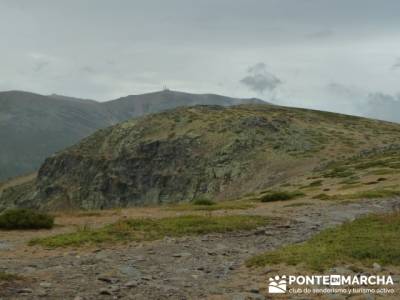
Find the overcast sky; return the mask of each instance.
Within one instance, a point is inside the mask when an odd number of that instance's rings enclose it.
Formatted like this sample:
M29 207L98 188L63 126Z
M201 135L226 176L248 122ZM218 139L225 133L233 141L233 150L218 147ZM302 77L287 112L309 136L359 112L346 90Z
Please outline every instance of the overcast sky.
M165 85L171 89L199 93L216 93L237 97L258 97L280 104L314 108L391 119L400 119L400 83L400 0L175 0L144 1L124 0L0 0L0 34L2 41L0 49L0 90L19 89L45 94L55 93L94 99L103 101L130 94L136 94L160 90Z

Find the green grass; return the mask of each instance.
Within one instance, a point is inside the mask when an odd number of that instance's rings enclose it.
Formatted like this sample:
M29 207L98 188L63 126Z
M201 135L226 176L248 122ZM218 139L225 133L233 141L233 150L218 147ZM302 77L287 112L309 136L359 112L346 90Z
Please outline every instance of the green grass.
M298 188L301 189L309 189L309 190L321 187L323 184L323 180L315 180L306 185L304 185Z
M383 167L387 166L387 162L386 161L378 160L370 160L372 161L363 162L355 165L355 168L358 169L364 170L365 169L375 168L379 167Z
M91 217L100 216L104 213L97 211L83 211L85 212L80 212L76 214L77 216L82 217Z
M338 190L348 190L357 188L362 187L365 185L361 183L355 183L353 184L345 184L341 186L338 187Z
M324 193L319 194L312 197L313 199L326 200L348 200L367 199L371 199L388 198L393 197L400 196L400 192L399 190L395 190L384 188L380 188L376 189L364 191L361 191L352 193L344 194L329 195Z
M54 217L44 213L41 213L26 209L11 209L6 211L0 215L0 229L12 230L37 229L49 229L53 227L54 223Z
M253 208L255 207L255 204L248 201L241 201L237 200L239 201L228 201L214 202L214 204L210 205L197 204L191 203L184 203L176 205L171 206L167 208L168 210L181 211L206 211L229 210L239 210Z
M391 190L382 188L383 189L378 189L358 192L350 195L350 199L359 199L364 198L368 199L381 198L400 196L400 191L395 190Z
M13 281L21 279L21 277L17 275L4 272L0 272L0 282L11 281Z
M330 195L324 193L320 193L320 194L313 196L312 199L325 200L333 200L335 199L334 196L330 196Z
M294 265L302 265L308 269L323 271L328 268L343 264L353 263L352 264L360 263L366 265L370 265L375 262L385 265L400 265L400 214L398 213L383 215L373 215L350 222L336 228L325 230L307 242L300 244L290 245L274 251L265 253L254 257L248 260L246 264L250 267L281 264Z
M263 202L283 201L294 199L305 195L304 193L295 191L296 192L280 191L273 191L275 192L270 192L266 194L261 196L260 200Z
M356 184L360 183L360 177L358 176L352 176L350 177L345 179L339 182L341 184L346 184L350 185L352 184Z
M197 199L192 202L195 205L206 205L208 206L217 204L213 201L205 198L199 198L201 199Z
M360 173L361 172L367 175L375 175L396 174L396 169L400 168L400 156L398 150L388 150L382 149L382 151L374 152L365 155L348 158L343 161L333 161L326 166L326 169L323 174L324 177L337 178L343 177L344 178L351 176L356 173Z
M30 245L40 245L48 247L80 246L86 244L94 244L107 242L140 241L145 241L161 239L167 236L176 237L191 235L198 235L210 233L222 233L241 230L250 230L269 222L269 218L258 216L235 216L185 216L157 219L136 219L124 220L104 227L99 229L92 229L84 228L73 233L63 234L49 237L30 240Z
M323 180L314 180L316 181L312 181L309 185L309 187L312 187L321 186L323 182Z
M301 202L299 203L292 203L284 206L287 207L299 207L312 205L309 203Z
M329 172L324 174L323 177L328 178L343 178L353 176L355 175L354 171L350 170L345 167L337 167L335 168Z

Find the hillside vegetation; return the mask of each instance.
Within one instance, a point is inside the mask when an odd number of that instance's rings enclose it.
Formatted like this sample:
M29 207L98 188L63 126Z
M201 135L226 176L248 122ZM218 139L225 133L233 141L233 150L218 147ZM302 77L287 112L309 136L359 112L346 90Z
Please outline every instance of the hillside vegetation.
M154 219L131 219L118 222L99 229L95 229L85 228L76 232L58 235L41 239L41 238L30 241L30 245L40 245L48 247L81 246L87 244L94 244L110 242L127 241L145 241L161 239L165 237L176 237L205 234L210 233L225 233L233 231L246 230L251 230L268 223L270 219L260 216L243 216L237 215L212 217L214 216L203 216L185 215L187 216L173 217L156 220Z
M359 181L358 177L375 172L396 175L396 145L400 143L400 125L379 121L325 112L265 105L243 105L225 108L220 106L200 106L177 109L127 121L99 131L75 145L47 159L41 167L36 179L20 186L7 189L3 192L0 202L1 207L16 206L50 209L64 209L69 208L97 209L189 201L203 198L217 200L247 197L268 199L266 194L284 192L301 197L328 197L340 188L351 187L343 193L353 192L353 181ZM362 184L362 191L393 184L397 178L388 180L380 179L381 175L373 175L375 183ZM381 165L368 166L369 161L376 161L374 155L382 155Z
M55 95L46 96L20 91L10 91L8 92L0 92L0 180L36 171L45 158L57 151L72 145L97 130L134 117L182 106L201 104L233 105L241 103L256 102L263 103L259 99L238 99L209 94L201 95L184 93L172 91L167 91L130 96L110 101L100 103L95 101Z
M364 265L371 265L375 262L385 265L400 265L400 213L391 213L382 215L373 215L361 218L332 229L327 229L306 242L301 244L290 245L277 250L265 253L251 258L247 263L248 266L258 266L273 265L283 263L290 265L299 265L314 270L322 271L340 264L351 264L360 263Z
M360 199L386 198L400 196L400 146L396 144L392 144L388 146L362 151L356 155L343 159L329 161L314 169L311 173L291 179L279 187L291 191L300 191L312 199L338 201L350 201Z

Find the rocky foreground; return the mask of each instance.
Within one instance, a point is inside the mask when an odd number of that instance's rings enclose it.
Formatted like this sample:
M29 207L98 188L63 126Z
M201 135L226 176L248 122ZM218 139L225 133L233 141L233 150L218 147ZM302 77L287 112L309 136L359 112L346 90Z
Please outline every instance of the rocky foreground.
M133 243L103 247L67 248L52 250L26 246L26 240L35 236L33 232L26 232L19 235L0 231L0 271L24 275L24 280L11 284L2 284L0 290L0 299L189 299L270 299L267 293L267 281L270 276L286 272L283 268L248 269L243 265L246 259L263 251L273 249L283 245L304 241L325 228L333 226L371 212L389 212L399 207L400 199L391 199L378 201L370 200L356 203L334 204L327 202L317 202L306 206L292 207L282 204L268 204L239 213L274 216L273 221L267 226L248 232L238 232L227 234L210 234L202 236L179 238L166 238L155 242ZM346 299L345 295L328 295L325 299ZM339 265L335 271L352 272ZM375 299L361 296L346 296L355 299ZM395 271L394 277L398 284L399 273Z

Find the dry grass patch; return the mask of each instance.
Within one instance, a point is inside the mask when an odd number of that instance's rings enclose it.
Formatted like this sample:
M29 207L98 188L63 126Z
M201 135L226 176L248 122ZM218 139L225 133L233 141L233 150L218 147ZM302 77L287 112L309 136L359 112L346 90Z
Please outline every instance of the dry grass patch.
M355 220L356 221L346 223L336 228L326 230L317 235L305 243L286 246L280 249L262 254L254 257L247 261L247 266L260 266L280 264L295 265L293 266L302 265L309 269L321 271L334 266L345 264L361 263L367 265L371 265L374 261L384 265L400 265L400 213L394 213L382 215L372 215Z
M98 229L82 228L72 233L62 234L44 238L34 239L30 241L30 245L39 245L47 247L81 246L87 244L95 244L107 242L147 241L161 239L168 236L175 237L213 233L223 233L242 230L250 230L269 222L268 218L260 216L233 215L229 216L199 216L190 215L184 216L156 219L145 218L141 219L130 219L117 222Z
M22 279L22 277L17 275L5 272L0 272L0 282L8 282Z
M183 203L167 207L167 210L182 211L206 211L229 210L243 210L253 208L257 205L249 201L236 200L238 201L229 201L213 202L211 201L206 203L200 202L201 203L196 202L192 203Z
M398 190L391 189L385 188L380 188L376 189L362 191L359 191L351 193L343 194L338 194L330 195L323 193L316 195L312 197L313 199L326 200L351 200L368 199L372 199L387 198L400 196L400 191Z

